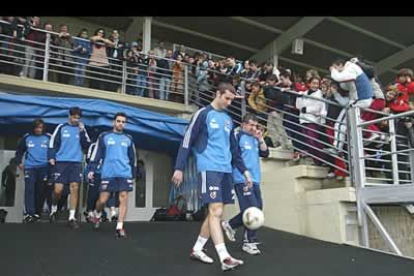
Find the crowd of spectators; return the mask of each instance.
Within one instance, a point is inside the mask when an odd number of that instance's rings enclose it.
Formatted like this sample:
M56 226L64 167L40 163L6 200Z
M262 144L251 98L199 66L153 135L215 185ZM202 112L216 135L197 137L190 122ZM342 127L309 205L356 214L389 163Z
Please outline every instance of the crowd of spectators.
M352 100L358 100L349 84L356 80L345 81L333 78L331 74L323 75L313 69L309 70L302 76L296 73L293 68L276 67L271 61L260 63L254 60L239 62L232 56L219 60L213 60L204 52L187 53L185 46L181 46L175 51L166 48L162 41L148 52L144 54L142 39L130 42L122 41L118 30L112 30L108 36L103 28L99 28L90 36L88 30L84 29L76 36L72 35L66 24L61 24L57 35L51 35L51 52L49 58L49 69L48 80L108 91L120 92L125 81L127 94L183 103L185 84L187 78L190 103L200 106L208 104L214 96L214 88L221 82L233 83L239 93L246 98L247 112L256 113L267 130L267 140L270 146L285 150L294 150L294 160L298 160L305 154L310 154L316 164L322 164L325 159L336 165L330 169L329 177L344 177L345 173L337 168L347 168L342 158L347 158L342 152L345 146L344 109ZM45 33L32 28L42 28L48 31L53 31L53 26L49 23L41 24L39 17L3 17L9 24L1 24L1 53L0 58L1 72L30 78L43 79L43 73ZM346 70L352 67L371 82L373 95L368 108L386 113L400 113L414 108L409 99L409 95L414 93L413 71L409 69L401 69L392 84L383 86L379 82L372 67L361 59L354 58L348 61L335 61L330 69ZM377 142L381 146L387 147L386 138L381 133L388 127L382 124L369 126L371 133L365 134L366 143ZM236 101L229 111L236 121L241 115L241 101ZM362 112L361 119L372 120L380 116L376 112ZM407 131L405 123L399 122L397 126L397 132L405 135ZM330 144L335 154L322 151ZM126 64L126 79L123 78L123 64Z

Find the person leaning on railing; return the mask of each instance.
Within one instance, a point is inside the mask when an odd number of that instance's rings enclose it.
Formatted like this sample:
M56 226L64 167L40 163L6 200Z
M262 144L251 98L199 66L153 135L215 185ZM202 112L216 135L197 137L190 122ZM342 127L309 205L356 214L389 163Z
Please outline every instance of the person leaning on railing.
M124 57L124 53L125 43L119 39L119 30L113 30L109 39L114 45L106 48L107 55L109 59L110 67L112 70L110 74L113 76L110 79L115 83L109 83L109 91L120 91L122 82L122 64Z
M96 30L94 34L91 38L92 47L92 51L89 63L91 73L90 88L102 90L106 90L108 86L104 80L107 79L108 70L110 66L106 50L106 46L114 46L114 43L108 39L105 38L105 30L101 28Z
M57 63L59 72L57 75L57 82L65 84L70 84L72 78L70 74L72 73L73 61L72 52L74 41L71 35L68 31L68 28L66 24L60 24L60 31L59 35L55 39L54 44L58 47L54 50L57 55Z
M160 57L157 61L157 73L159 76L159 99L162 100L169 100L170 88L171 84L172 72L172 63L173 63L171 59L172 57L172 50L167 50L166 54L165 55L165 59L161 58Z
M88 33L85 28L80 31L78 37L82 39L74 39L74 46L73 50L74 60L76 62L75 66L75 85L83 87L84 86L85 72L86 66L88 62L91 52L91 45L89 40L85 40L88 38Z
M259 82L257 81L252 84L252 88L251 93L248 98L248 103L253 112L253 113L257 114L258 118L260 118L260 123L264 125L266 121L267 117L266 113L266 100L264 92Z
M278 81L276 75L272 74L267 79L266 84L264 88L264 92L267 103L269 115L267 125L268 135L272 142L274 146L280 150L287 150L292 147L287 134L283 125L283 120L284 114L282 113L284 106L284 95L280 89L277 85Z

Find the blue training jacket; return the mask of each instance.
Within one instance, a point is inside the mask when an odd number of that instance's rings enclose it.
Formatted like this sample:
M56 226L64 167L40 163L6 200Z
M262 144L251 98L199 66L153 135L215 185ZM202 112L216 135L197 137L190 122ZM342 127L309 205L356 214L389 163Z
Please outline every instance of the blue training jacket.
M67 123L64 124L59 124L56 128L52 136L50 141L48 155L48 159L54 159L58 162L83 162L83 150L87 150L91 142L86 130L85 129L81 132L78 126L74 126Z
M186 132L178 153L175 169L183 170L190 154L192 151L196 157L198 172L206 171L210 171L227 173L231 173L233 165L243 173L246 168L238 150L237 143L233 131L233 123L227 112L215 110L212 105L209 105L197 111L192 118Z
M237 133L235 133L236 138L241 155L247 169L251 174L254 185L259 185L261 181L261 174L260 157L269 157L269 150L264 151L260 150L259 142L257 138L241 130ZM240 171L235 168L233 170L233 183L244 183L245 179L243 175Z
M51 137L51 135L47 133L48 134L37 135L28 133L23 136L18 145L16 152L16 160L17 164L21 164L24 156L25 158L24 166L28 169L32 168L36 168L48 166L48 149Z
M135 178L137 155L136 157L136 152L132 137L128 134L109 131L101 134L98 139L97 144L91 156L89 165L90 167L90 171L95 171L102 159L102 164L100 170L102 179L118 177L123 178Z

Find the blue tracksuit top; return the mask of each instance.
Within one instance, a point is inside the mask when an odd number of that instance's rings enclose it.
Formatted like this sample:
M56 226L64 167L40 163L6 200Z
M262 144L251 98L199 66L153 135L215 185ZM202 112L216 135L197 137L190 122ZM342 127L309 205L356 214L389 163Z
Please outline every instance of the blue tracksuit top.
M117 133L112 131L108 131L101 134L97 140L97 144L91 156L89 165L91 171L95 171L102 159L101 174L102 179L118 177L123 178L135 178L136 166L136 152L132 137L130 135L123 133Z
M54 159L58 162L83 162L83 150L87 150L91 142L86 130L86 129L80 132L79 127L71 125L68 123L63 124L59 124L56 128L52 136L50 141L48 155L48 159Z
M239 150L241 153L242 158L245 164L247 169L251 174L254 185L259 185L261 181L261 174L260 157L269 157L269 150L264 151L260 150L259 140L253 136L241 130L237 133L235 133L236 139L238 143ZM245 179L243 175L235 168L233 170L233 183L244 183Z
M16 160L17 164L22 164L23 155L25 159L24 165L26 169L44 167L48 165L48 149L50 141L51 135L47 134L37 135L28 133L23 136L18 145L16 152Z
M233 123L227 112L215 110L212 105L209 105L197 111L192 118L186 132L178 153L175 169L183 171L191 151L195 154L196 158L198 172L206 171L210 171L228 173L232 173L232 164L243 173L246 169L239 152L233 131Z

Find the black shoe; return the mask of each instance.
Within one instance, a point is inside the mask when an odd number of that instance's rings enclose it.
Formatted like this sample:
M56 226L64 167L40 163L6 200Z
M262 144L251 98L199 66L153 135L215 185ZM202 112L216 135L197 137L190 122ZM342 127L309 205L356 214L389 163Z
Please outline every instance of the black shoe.
M52 213L50 214L50 218L49 219L50 223L54 223L57 222L58 218L57 212Z
M101 216L101 222L106 222L110 220L105 216Z
M126 233L124 229L118 229L117 228L116 233L117 238L126 238Z
M30 215L26 215L24 219L24 223L34 223L35 221L34 217Z
M114 215L113 217L112 215L111 222L117 222L118 220L118 215Z
M71 220L70 219L68 223L70 228L74 229L78 229L79 227L79 226L78 222L74 219Z
M41 221L39 220L41 219L40 215L36 214L33 216L35 222Z

